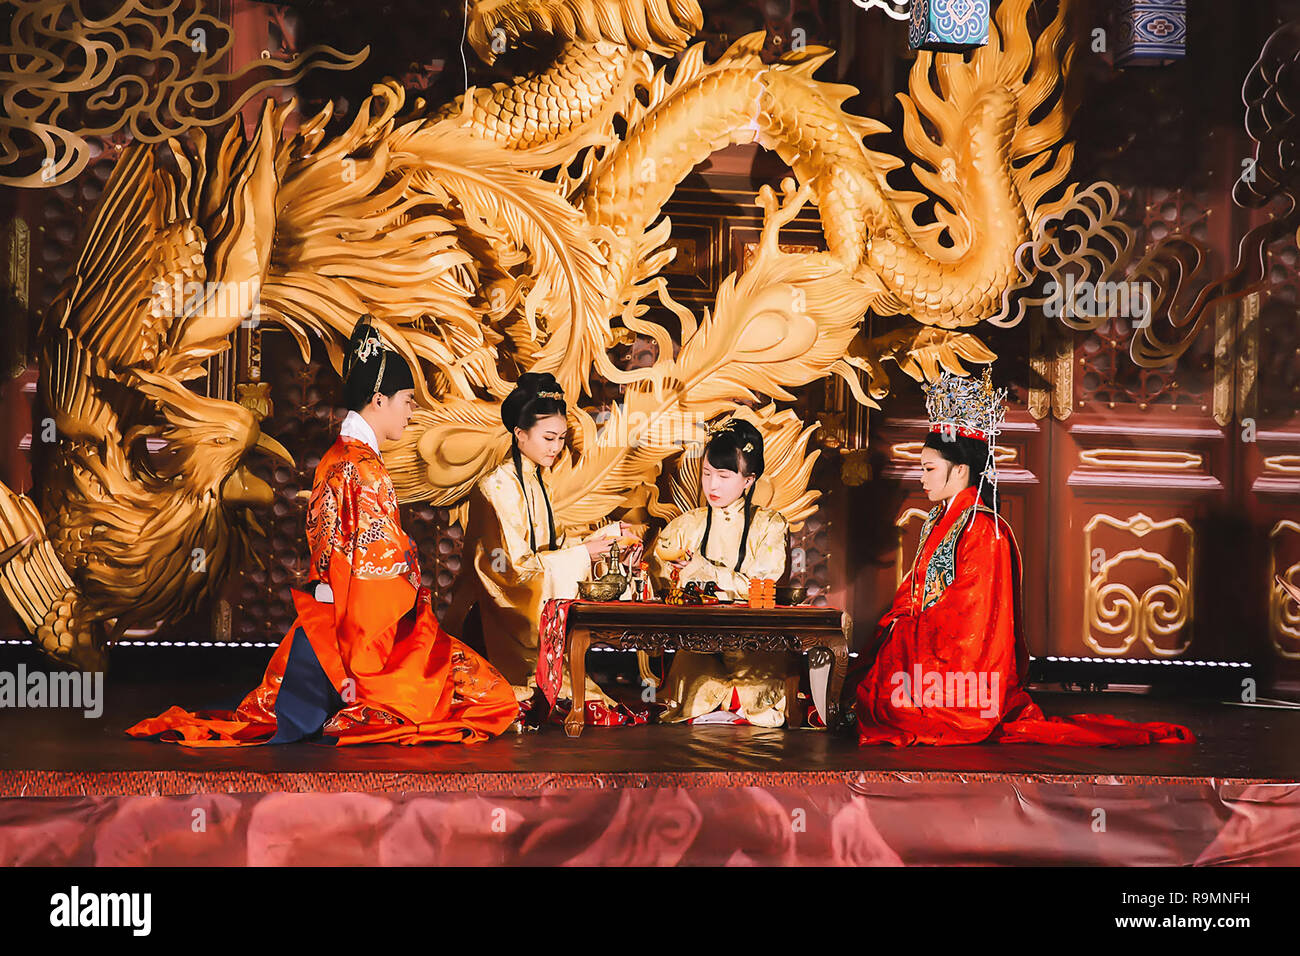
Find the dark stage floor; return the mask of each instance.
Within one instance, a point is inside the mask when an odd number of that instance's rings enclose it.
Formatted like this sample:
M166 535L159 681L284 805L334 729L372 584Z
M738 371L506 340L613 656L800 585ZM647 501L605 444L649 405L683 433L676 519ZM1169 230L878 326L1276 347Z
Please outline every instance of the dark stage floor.
M477 745L331 747L321 744L195 750L127 737L122 728L175 702L192 708L229 703L248 687L242 677L215 684L120 680L107 686L104 714L93 720L69 710L0 710L0 865L615 865L1150 865L1300 864L1300 754L1292 743L1300 729L1300 710L1254 708L1132 694L1040 692L1035 696L1049 714L1092 712L1188 724L1199 737L1197 744L1118 749L993 745L940 748L858 748L853 739L817 732L725 727L646 726L589 730L573 741L556 725L537 734L511 735Z
M820 732L728 727L643 726L632 728L589 728L579 740L568 739L557 725L538 733L505 736L477 746L435 745L412 747L381 745L338 748L320 744L200 750L129 738L122 729L175 703L194 708L230 698L230 688L199 685L160 687L114 684L106 687L104 715L93 720L71 710L3 710L0 718L0 796L66 793L65 788L46 789L62 774L77 774L76 793L132 793L143 778L161 772L172 781L162 792L183 792L193 784L192 774L218 774L200 789L247 789L259 785L288 790L313 789L321 783L314 775L367 774L366 789L422 787L411 775L474 775L459 786L430 780L430 789L475 789L485 783L481 775L659 775L860 773L891 776L901 772L972 775L1023 774L1096 778L1174 778L1169 782L1217 780L1300 781L1300 751L1291 744L1300 734L1300 711L1228 705L1219 702L1158 699L1136 694L1037 692L1035 697L1048 714L1103 712L1137 720L1160 720L1188 724L1199 738L1196 744L1117 749L1006 745L917 748L857 747L852 739Z

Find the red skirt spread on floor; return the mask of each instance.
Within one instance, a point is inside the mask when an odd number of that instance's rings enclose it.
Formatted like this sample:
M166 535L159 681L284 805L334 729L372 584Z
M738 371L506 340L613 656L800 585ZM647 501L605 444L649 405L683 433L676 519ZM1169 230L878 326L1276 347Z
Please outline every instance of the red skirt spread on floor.
M983 506L976 507L976 489L970 486L953 499L949 508L940 503L926 518L916 559L877 629L875 640L846 684L861 744L944 745L985 742L1053 744L1075 746L1122 746L1195 741L1192 731L1178 724L1136 723L1103 714L1047 718L1024 690L1029 657L1019 624L1020 557L1008 524Z

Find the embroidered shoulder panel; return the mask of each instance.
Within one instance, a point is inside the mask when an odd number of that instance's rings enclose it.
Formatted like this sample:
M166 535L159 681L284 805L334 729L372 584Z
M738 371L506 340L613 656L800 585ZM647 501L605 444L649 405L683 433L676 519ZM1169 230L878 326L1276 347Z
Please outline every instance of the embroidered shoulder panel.
M944 536L933 552L926 567L924 587L921 602L921 610L927 609L937 602L955 577L955 555L957 543L965 524L964 520L958 519Z
M329 463L310 500L307 513L306 530L314 571L320 580L327 581L331 559L336 552L352 567L354 575L360 578L390 578L402 574L418 589L420 585L418 555L412 540L402 531L395 490L381 460L368 448L348 442L347 452Z

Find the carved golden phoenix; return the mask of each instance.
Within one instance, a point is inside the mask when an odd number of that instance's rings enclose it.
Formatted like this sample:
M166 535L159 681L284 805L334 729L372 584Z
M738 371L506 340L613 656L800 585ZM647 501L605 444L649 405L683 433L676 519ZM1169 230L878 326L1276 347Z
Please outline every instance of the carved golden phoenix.
M728 414L748 415L765 432L771 464L759 498L799 524L814 508L808 426L770 402L792 399L790 389L837 374L863 405L887 395L886 358L916 379L994 356L968 329L995 314L1016 273L1015 252L1041 220L1071 201L1069 111L1060 93L1070 58L1063 6L1041 31L1029 28L1030 0L1001 2L987 46L969 55L920 53L910 75L902 132L924 193L890 186L888 175L905 161L862 142L889 127L841 109L855 89L813 78L832 50L812 46L763 64L761 33L741 38L714 63L690 39L703 21L695 0L480 0L471 4L470 41L486 61L508 46L559 40L560 51L548 68L429 109L392 82L377 86L345 133L327 139L328 109L286 136L286 108L267 103L250 142L236 126L217 139L198 132L165 143L173 163L157 163L152 147L133 146L120 161L91 224L83 253L42 333L42 395L57 423L57 450L43 479L40 507L0 486L0 584L47 653L78 666L96 666L116 630L170 620L197 604L214 577L233 565L251 504L268 496L240 463L256 447L285 456L238 404L198 398L184 387L248 316L285 327L307 353L312 335L322 336L335 365L356 317L365 311L421 372L422 411L385 456L401 497L456 507L507 447L497 407L519 371L551 370L571 397L572 452L553 472L558 518L572 528L590 526L633 498L665 518L692 504L693 475L683 448L699 438L698 422ZM660 271L672 256L662 209L680 181L716 148L749 141L776 152L794 171L779 195L764 189L765 230L751 267L722 281L714 308L697 317L670 298ZM791 255L778 249L778 230L809 200L818 207L829 251ZM593 373L624 386L624 399L600 426L579 403ZM657 343L653 365L627 372L612 365L609 348L638 334ZM861 338L865 312L909 315L915 322L874 342ZM677 336L646 317L652 296L681 322ZM195 297L170 295L178 279L203 283ZM671 501L659 501L658 478L672 466ZM151 457L145 438L163 439L169 459Z

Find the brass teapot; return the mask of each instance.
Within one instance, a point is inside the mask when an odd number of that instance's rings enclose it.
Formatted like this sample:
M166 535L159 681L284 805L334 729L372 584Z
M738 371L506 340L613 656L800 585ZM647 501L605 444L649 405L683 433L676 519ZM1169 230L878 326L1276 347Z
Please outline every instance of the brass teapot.
M583 581L578 584L579 595L585 600L598 601L617 601L629 585L629 577L623 572L620 560L621 554L618 544L614 542L605 558L601 558L604 572L600 577L590 581Z

